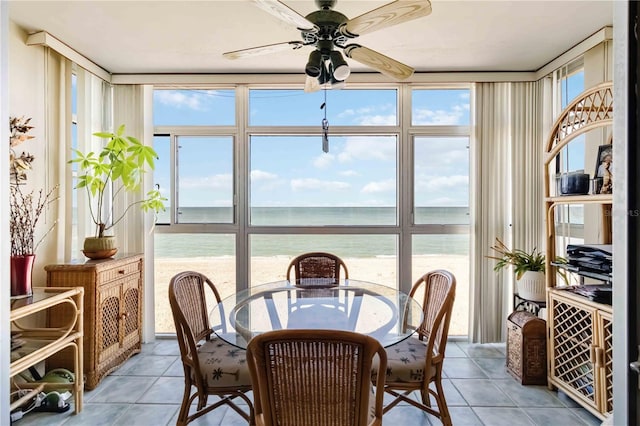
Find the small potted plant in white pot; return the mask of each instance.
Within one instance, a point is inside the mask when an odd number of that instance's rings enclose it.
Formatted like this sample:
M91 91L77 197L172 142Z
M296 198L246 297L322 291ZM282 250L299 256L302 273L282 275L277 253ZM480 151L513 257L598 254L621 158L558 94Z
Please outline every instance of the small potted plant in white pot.
M96 226L96 234L92 237L87 237L84 242L84 254L90 258L107 258L113 256L117 251L114 235L108 235L108 231L125 218L132 207L138 206L144 211L163 212L165 199L157 188L149 191L144 199L129 204L119 216L114 217L112 207L118 196L124 192L132 192L138 190L144 173L149 169L154 169L157 155L152 147L143 145L139 140L132 136L124 136L125 125L121 125L115 133L105 132L98 132L93 135L109 140L97 155L93 151L85 154L78 150L74 150L77 157L69 162L78 164L78 183L76 188L85 188L91 201L89 208L91 218Z
M504 244L500 239L496 238L495 244L490 248L500 255L498 256L487 256L498 261L494 267L495 272L501 271L504 267L512 266L515 274L518 296L523 299L540 302L546 301L545 265L545 255L534 248L530 253L520 249L511 249Z

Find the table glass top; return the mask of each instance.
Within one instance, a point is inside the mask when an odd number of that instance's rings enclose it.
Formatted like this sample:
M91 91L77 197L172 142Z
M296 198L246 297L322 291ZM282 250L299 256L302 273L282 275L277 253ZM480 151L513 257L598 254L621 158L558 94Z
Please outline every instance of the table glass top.
M210 315L210 324L218 336L237 347L246 348L248 341L254 336L271 330L288 329L328 329L354 331L374 337L384 346L389 346L399 342L411 335L422 322L423 312L420 304L406 294L388 286L355 280L345 280L336 285L330 281L321 280L307 280L297 287L288 281L280 281L253 287L230 296L214 307Z

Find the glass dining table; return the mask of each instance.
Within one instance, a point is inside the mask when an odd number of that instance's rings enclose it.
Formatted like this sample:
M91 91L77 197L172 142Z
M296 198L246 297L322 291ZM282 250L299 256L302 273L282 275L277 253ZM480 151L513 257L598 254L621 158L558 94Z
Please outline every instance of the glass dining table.
M421 305L406 294L394 288L370 282L350 279L337 283L324 279L306 279L296 285L285 280L254 286L227 297L214 307L210 313L210 323L216 335L234 346L245 349L248 343L254 336L271 330L294 329L328 329L354 331L376 338L385 348L395 344L412 335L422 322L423 312Z

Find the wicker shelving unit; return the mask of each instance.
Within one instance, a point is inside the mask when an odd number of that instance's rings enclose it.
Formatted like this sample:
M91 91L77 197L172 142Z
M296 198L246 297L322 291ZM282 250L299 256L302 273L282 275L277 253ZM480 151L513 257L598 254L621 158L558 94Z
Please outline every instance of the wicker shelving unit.
M65 389L71 390L74 396L75 414L81 413L83 406L83 383L81 374L83 363L83 305L84 289L79 287L67 288L54 288L34 287L32 296L11 301L10 324L11 330L19 332L23 344L17 349L11 351L10 374L12 385L11 390L24 389L32 389L29 394L11 404L9 409L13 410L32 399L35 394L41 391ZM26 370L61 353L68 351L70 360L69 369L74 372L76 379L74 383L52 383L36 382L15 384L14 377ZM63 306L68 314L61 317L58 326L37 327L31 324L36 323L38 315L49 312ZM2 418L8 420L8 414Z
M612 309L610 305L595 302L556 285L558 265L552 262L565 253L556 253L556 207L570 205L601 205L603 213L602 233L604 240L590 243L611 244L611 226L606 213L610 210L613 199L611 194L576 195L564 196L556 193L555 176L557 157L570 141L589 131L611 125L613 118L613 103L612 82L606 82L588 89L567 106L555 123L545 149L545 194L546 230L547 323L549 328L547 345L548 353L548 387L560 389L598 417L603 420L611 414L613 409L612 362Z

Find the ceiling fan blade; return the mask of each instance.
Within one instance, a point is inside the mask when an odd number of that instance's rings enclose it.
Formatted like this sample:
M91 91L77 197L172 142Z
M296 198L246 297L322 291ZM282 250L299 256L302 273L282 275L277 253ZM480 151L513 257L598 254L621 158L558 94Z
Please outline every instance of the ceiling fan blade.
M344 51L347 56L378 71L383 74L396 79L402 80L410 77L413 73L415 69L375 51L357 44L352 44L345 46Z
M269 13L286 22L293 25L300 30L317 32L319 29L316 25L311 22L294 10L280 1L276 0L254 0L255 3L261 8Z
M260 55L287 50L295 50L301 48L305 44L299 41L290 41L279 43L266 45L223 53L223 56L228 59L238 59L247 57Z
M348 21L341 27L340 31L347 37L355 37L367 33L429 15L432 10L430 0L397 0L365 13Z

